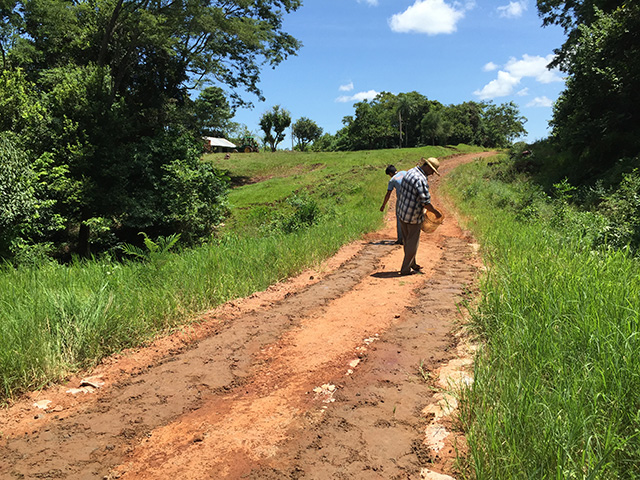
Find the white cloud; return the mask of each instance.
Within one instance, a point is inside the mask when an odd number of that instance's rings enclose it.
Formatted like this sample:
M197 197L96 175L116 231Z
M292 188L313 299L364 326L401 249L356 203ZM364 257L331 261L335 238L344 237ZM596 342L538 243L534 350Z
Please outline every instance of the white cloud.
M492 62L489 62L483 66L483 71L493 71L499 68L499 66Z
M532 56L524 54L521 60L517 60L512 57L504 68L515 76L524 77L533 77L541 83L550 83L563 80L559 70L557 69L550 70L546 67L554 58L553 53L545 57L537 56Z
M490 82L481 89L474 92L481 100L487 100L512 94L523 78L534 78L537 82L545 84L547 83L564 81L558 69L548 70L547 66L554 58L553 53L545 57L537 56L531 56L526 54L519 60L512 58L508 61L504 68L499 71L497 78ZM517 94L522 95L529 94L526 88L519 91ZM487 71L486 64L483 70ZM493 65L491 61L489 65Z
M509 18L516 18L521 17L523 13L527 10L527 4L526 0L522 0L518 1L511 1L508 5L497 7L500 17Z
M455 32L457 28L457 24L464 16L466 11L472 9L475 5L475 1L469 1L464 5L458 2L451 5L442 0L416 0L414 4L406 9L404 12L393 15L388 22L392 31L400 33L423 33L428 35L447 34Z
M545 96L541 96L543 97L537 97L535 98L525 106L529 107L552 107L554 102Z
M378 4L378 0L357 0L358 3L365 3L371 6L377 6Z
M370 90L365 92L360 92L350 96L345 95L337 98L336 102L344 103L349 102L357 102L365 100L371 100L375 98L379 93L374 90Z
M524 88L522 89L516 93L516 95L521 96L525 96L529 95L529 90L528 88Z
M350 82L350 83L343 85L342 84L339 88L340 91L351 91L354 89L354 85L353 82Z
M508 95L513 91L516 85L520 82L520 78L514 76L507 72L501 70L498 73L498 77L490 82L481 89L474 92L481 100L485 100Z

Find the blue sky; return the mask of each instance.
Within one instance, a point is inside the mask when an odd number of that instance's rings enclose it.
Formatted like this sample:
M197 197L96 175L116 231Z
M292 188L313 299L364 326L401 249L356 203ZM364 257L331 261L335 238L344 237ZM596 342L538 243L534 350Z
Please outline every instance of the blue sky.
M303 116L312 119L327 132L333 134L342 127L342 117L355 114L353 104L384 91L396 93L415 91L446 105L472 101L492 101L497 104L513 101L528 120L526 140L532 141L546 137L553 103L564 88L562 73L545 69L553 57L553 50L564 42L563 31L556 26L542 28L534 0L461 0L305 0L299 10L285 17L285 30L303 43L298 55L289 58L273 70L267 67L261 77L260 87L266 99L263 103L247 93L244 98L253 102L255 108L237 110L234 120L245 125L260 137L259 118L274 105L280 105L291 113L293 122ZM278 148L291 148L291 136L287 137Z

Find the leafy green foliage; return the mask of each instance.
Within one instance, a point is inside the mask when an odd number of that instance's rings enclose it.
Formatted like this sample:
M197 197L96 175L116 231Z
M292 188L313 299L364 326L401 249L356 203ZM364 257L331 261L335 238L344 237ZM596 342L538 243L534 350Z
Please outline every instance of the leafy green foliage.
M271 110L264 113L261 118L259 123L261 128L264 133L264 142L270 146L272 152L275 152L279 143L281 143L284 138L284 130L291 125L291 118L290 113L279 105L275 105Z
M640 252L640 172L636 169L632 172L624 175L621 184L609 194L605 196L599 209L607 218L608 224L601 234L601 241L616 248L630 246L636 253Z
M315 152L328 152L337 150L338 136L326 133L314 141L310 149Z
M154 242L144 231L139 233L143 237L144 249L135 245L126 243L121 245L120 248L124 254L135 257L143 261L149 262L157 269L161 268L167 261L167 253L177 244L180 239L180 234L173 234L166 237L160 235Z
M319 205L307 195L294 195L287 199L287 204L291 207L291 211L276 221L284 233L291 233L311 226L315 224L320 220L321 216Z
M337 132L335 140L337 150L347 150L376 149L397 147L413 147L426 144L437 145L458 144L463 143L492 148L509 146L518 136L525 133L524 124L526 120L520 114L515 104L510 103L497 106L489 103L466 102L459 105L445 106L436 101L431 101L417 92L403 93L395 95L383 91L374 99L370 101L365 100L355 104L355 116L348 116L343 119L344 128Z
M558 25L562 27L567 35L567 39L562 47L555 52L559 55L552 64L553 66L562 65L565 61L567 56L580 41L578 31L579 25L589 26L596 20L598 11L609 13L628 2L617 0L537 0L537 6L540 17L543 19L543 25Z
M225 137L234 127L230 120L233 116L233 113L226 97L222 89L218 87L207 87L201 91L198 97L193 104L195 128L202 136L208 136Z
M208 0L176 3L108 0L70 2L66 0L11 1L0 10L0 47L2 58L0 73L0 131L11 131L35 176L34 194L49 210L53 223L40 241L56 241L60 250L90 254L90 246L105 248L118 239L126 240L141 229L155 235L180 229L186 243L208 235L223 215L225 180L210 167L198 164L202 133L212 133L233 128L229 121L232 107L245 103L239 93L246 90L262 98L258 85L261 66L275 66L298 50L300 43L282 30L282 17L300 7L300 0L261 0L257 2ZM211 84L194 101L188 91Z
M34 187L35 175L29 166L24 152L20 152L11 141L5 132L0 137L0 257L9 257L14 243L20 238L21 230L37 215L37 201L35 197Z
M452 125L445 120L443 109L433 106L422 119L420 123L421 131L425 139L427 139L431 145L441 144L445 144L451 135Z
M314 121L305 117L301 117L292 125L292 131L294 136L297 140L299 150L304 151L309 143L316 141L322 135L323 129L317 125Z
M163 178L162 185L167 211L165 216L169 229L182 232L188 243L193 243L196 239L205 237L212 232L214 226L221 222L228 214L228 208L226 202L226 195L229 179L214 168L211 164L199 161L195 156L190 160L176 160L165 166L166 174Z
M566 3L565 7L575 14L567 16L567 12L559 19L571 32L570 40L563 47L560 59L562 69L568 74L566 90L561 94L555 106L552 120L553 134L558 149L569 154L573 165L581 172L583 178L601 173L614 165L620 157L635 157L640 150L640 116L637 107L640 101L640 7L637 2L605 1L584 2L538 2L543 3Z
M490 104L485 107L483 114L484 129L486 137L484 144L502 148L506 148L510 146L516 138L526 133L524 126L526 119L519 114L518 108L512 101L499 106Z

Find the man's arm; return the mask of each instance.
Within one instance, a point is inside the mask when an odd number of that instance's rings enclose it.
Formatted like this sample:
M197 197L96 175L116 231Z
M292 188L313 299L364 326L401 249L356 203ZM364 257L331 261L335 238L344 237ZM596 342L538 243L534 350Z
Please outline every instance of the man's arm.
M392 192L392 190L388 190L384 198L383 203L380 209L381 212L383 212L388 201Z
M430 203L428 203L424 205L425 209L436 215L436 218L439 218L443 215Z

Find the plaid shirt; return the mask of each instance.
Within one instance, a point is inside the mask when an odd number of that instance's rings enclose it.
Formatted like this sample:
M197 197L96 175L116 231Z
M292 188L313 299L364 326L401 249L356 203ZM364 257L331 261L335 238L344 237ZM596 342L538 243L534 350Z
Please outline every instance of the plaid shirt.
M398 202L397 215L400 220L405 223L416 224L422 223L424 219L423 206L430 203L430 196L427 177L420 167L414 167L406 173L402 181L397 202Z

